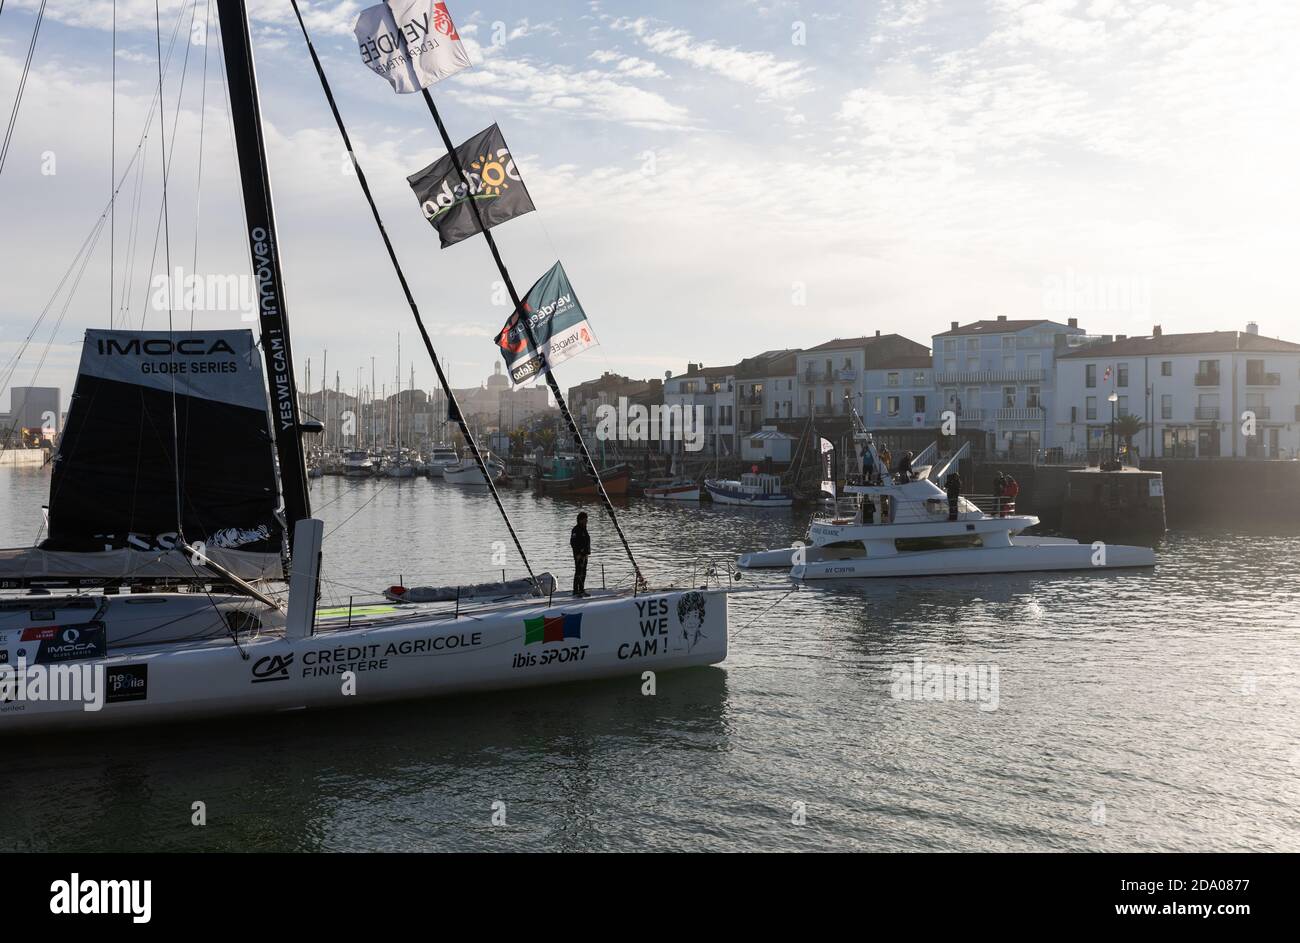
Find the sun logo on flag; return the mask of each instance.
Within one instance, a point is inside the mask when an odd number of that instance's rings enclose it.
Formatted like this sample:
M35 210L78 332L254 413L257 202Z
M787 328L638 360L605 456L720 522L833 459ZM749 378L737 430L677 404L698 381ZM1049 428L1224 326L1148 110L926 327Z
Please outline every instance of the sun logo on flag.
M506 169L500 161L480 154L477 159L471 163L471 168L479 174L482 193L489 196L499 196L509 185Z

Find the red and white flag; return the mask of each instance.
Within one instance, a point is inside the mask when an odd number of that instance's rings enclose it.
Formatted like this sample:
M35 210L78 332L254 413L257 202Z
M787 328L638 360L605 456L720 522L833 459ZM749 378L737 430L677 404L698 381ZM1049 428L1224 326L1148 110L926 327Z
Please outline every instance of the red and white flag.
M1112 369L1109 365L1104 372L1103 380L1109 380L1112 374Z
M415 93L472 65L459 37L445 3L431 0L389 0L363 10L359 15L354 29L363 63L373 71L387 79L398 93Z

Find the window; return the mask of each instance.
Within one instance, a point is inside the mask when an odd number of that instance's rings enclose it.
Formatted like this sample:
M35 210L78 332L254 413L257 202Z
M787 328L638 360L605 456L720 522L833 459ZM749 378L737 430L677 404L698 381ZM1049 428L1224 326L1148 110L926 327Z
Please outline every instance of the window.
M1085 384L1086 388L1096 388L1097 384L1097 364L1087 364L1085 367Z
M900 398L897 396L890 396L887 401L888 403L888 415L891 417L898 416L900 405Z
M944 348L945 353L955 353L957 349L957 342L955 338L946 338L944 341Z
M1003 408L1008 409L1012 409L1016 407L1016 387L1012 386L1005 386L1003 389Z
M832 404L832 391L828 388L825 392L825 407L829 410Z
M827 378L833 373L832 360L828 357L825 362L826 372Z
M732 406L721 406L719 409L719 425L732 425Z
M966 370L970 372L975 372L979 370L979 358L976 356L972 356L967 358Z
M1117 366L1117 386L1121 388L1126 388L1129 384L1129 365L1126 363L1119 363Z
M706 405L704 408L704 425L710 428L713 424L713 407Z
M898 387L900 384L900 375L896 372L891 372L887 374L887 386L892 387Z
M1026 394L1026 406L1029 408L1038 408L1041 406L1040 399L1041 390L1039 386L1032 385L1027 387Z
M882 397L876 396L874 403L874 412L879 415L882 411Z
M1086 398L1086 409L1085 418L1089 421L1097 420L1097 397L1090 396Z
M1121 416L1128 414L1128 396L1119 396L1117 400L1116 409L1116 414Z
M1042 367L1042 353L1031 353L1026 355L1025 362L1026 369L1032 371L1041 371Z
M1011 336L1003 336L1001 339L1001 346L1003 351L1014 351L1015 347L1015 338Z
M956 371L956 360L953 358L946 358L944 361L944 371L948 373L952 373Z
M1167 377L1172 377L1172 361L1161 361L1161 375Z
M852 369L852 363L851 358L845 357L843 365L843 369L848 370Z
M926 411L926 396L913 396L913 413L924 414Z
M967 351L978 351L979 347L979 339L975 337L969 337L966 342L966 347Z
M1015 368L1015 358L1014 354L1004 354L1002 358L1002 369L1005 371L1013 371Z
M915 371L913 375L913 386L928 386L928 379L925 371Z
M1161 418L1165 420L1169 420L1173 418L1173 398L1171 394L1162 394L1161 399Z

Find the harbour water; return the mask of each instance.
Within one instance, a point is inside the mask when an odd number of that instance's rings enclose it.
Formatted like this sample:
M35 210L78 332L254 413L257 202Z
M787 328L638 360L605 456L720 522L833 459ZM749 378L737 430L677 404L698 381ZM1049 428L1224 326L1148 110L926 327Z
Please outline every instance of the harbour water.
M928 578L812 590L744 593L733 597L731 654L723 667L660 675L656 696L642 696L640 678L362 709L75 737L5 740L0 850L211 850L1300 850L1300 536L1173 532L1153 572ZM489 498L425 479L358 481L328 478L312 482L315 511L327 521L325 556L330 599L342 604L393 583L475 581L520 568ZM807 512L654 505L633 500L620 516L649 573L682 584L737 551L780 545L803 535ZM592 512L594 551L589 583L627 581L626 561L596 505L502 493L535 565L569 579L568 529L578 508ZM7 547L31 543L48 493L47 470L0 468L0 532ZM971 667L990 683L984 700L934 700L898 678L922 666ZM207 825L191 824L201 802Z

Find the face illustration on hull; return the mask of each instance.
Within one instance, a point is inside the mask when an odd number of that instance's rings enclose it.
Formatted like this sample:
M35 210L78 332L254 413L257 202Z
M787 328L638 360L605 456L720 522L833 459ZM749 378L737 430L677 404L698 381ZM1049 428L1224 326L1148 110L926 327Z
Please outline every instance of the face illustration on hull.
M690 592L683 595L679 600L677 607L677 616L681 629L681 637L686 644L689 652L700 639L708 637L701 631L705 620L705 596L698 592Z

